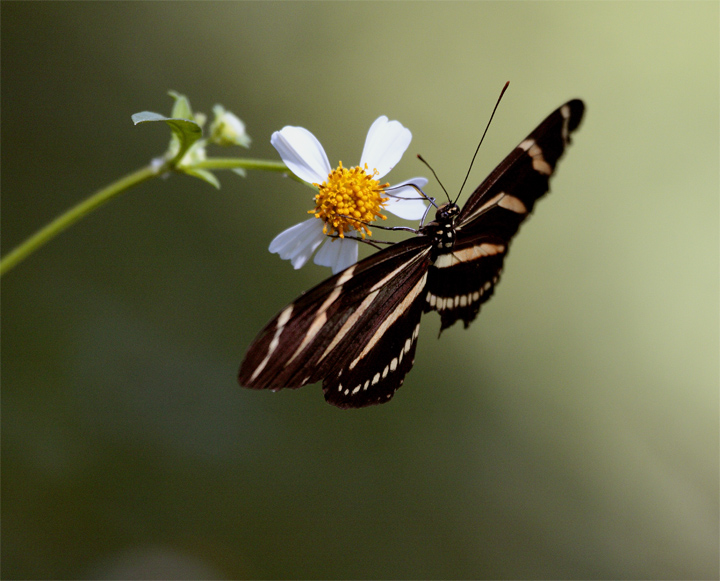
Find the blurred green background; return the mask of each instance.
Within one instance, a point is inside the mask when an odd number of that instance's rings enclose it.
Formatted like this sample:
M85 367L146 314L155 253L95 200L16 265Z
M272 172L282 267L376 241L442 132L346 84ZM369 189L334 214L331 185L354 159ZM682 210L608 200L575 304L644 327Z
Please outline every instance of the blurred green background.
M345 413L325 404L319 385L279 393L243 391L234 380L244 351L261 327L285 304L329 273L313 264L297 272L266 249L275 234L302 219L311 206L309 190L276 174L220 175L221 191L185 175L152 181L116 199L39 251L2 279L2 574L4 578L545 578L709 579L718 577L718 104L718 3L76 3L2 2L2 249L4 254L62 211L164 151L169 131L158 125L132 126L130 115L143 110L170 113L169 88L188 94L194 109L209 113L217 101L240 116L254 140L249 156L277 160L269 135L287 124L308 127L324 145L331 162L357 163L369 124L383 113L414 132L408 155L389 176L391 182L428 173L413 156L421 152L455 193L502 85L511 81L470 180L473 188L543 117L569 98L584 98L587 115L544 201L514 243L499 291L468 331L456 325L437 340L438 315L425 316L414 369L390 404ZM442 195L433 181L426 190Z

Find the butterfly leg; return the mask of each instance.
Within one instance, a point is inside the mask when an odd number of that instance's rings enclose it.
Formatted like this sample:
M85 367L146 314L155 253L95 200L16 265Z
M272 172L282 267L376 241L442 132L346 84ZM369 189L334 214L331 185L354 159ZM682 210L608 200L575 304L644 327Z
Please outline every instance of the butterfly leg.
M385 241L375 240L371 241L360 237L352 236L346 236L343 238L354 240L365 243L379 250L382 250L382 248L379 244L391 245L395 243L390 241ZM328 237L335 238L340 238L340 235L328 235Z
M338 214L338 216L351 220L359 224L370 227L384 230L393 231L407 231L411 232L415 234L419 234L419 230L409 227L401 226L389 227L362 221L353 217L345 215Z

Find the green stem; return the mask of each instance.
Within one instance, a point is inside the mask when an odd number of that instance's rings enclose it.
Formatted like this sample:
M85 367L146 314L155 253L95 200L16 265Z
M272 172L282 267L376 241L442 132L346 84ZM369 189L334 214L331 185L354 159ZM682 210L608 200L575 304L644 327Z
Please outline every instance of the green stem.
M238 158L210 158L203 161L192 164L191 169L198 169L212 170L219 169L234 169L239 168L253 170L271 171L284 173L289 177L314 189L315 187L293 174L283 162Z
M41 229L2 258L0 262L0 277L35 251L82 218L117 195L132 187L159 175L162 171L155 167L148 166L126 176L95 193L85 200L58 217Z
M252 170L257 170L283 172L291 173L289 169L283 162L252 159L240 158L208 158L208 159L188 165L193 169L205 169L209 170L218 169L231 169L240 168Z
M172 170L170 162L166 162L162 167L147 166L122 178L97 192L85 200L58 217L10 252L0 260L0 277L4 274L63 231L117 195L145 181ZM306 183L291 172L284 163L280 162L251 159L233 158L211 158L186 167L190 169L230 169L239 168L257 170L282 172L302 183ZM182 173L183 167L175 169Z

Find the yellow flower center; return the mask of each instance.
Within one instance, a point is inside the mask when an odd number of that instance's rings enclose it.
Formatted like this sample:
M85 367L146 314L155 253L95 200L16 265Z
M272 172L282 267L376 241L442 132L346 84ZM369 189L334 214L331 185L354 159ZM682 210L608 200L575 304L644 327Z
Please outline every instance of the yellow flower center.
M381 197L389 183L381 184L373 177L378 174L377 169L370 173L366 163L364 168L357 167L344 168L341 161L338 167L330 172L326 181L321 184L312 184L320 188L315 198L316 208L308 212L325 222L323 229L324 234L339 236L344 239L344 234L352 229L360 232L362 238L371 234L367 224L377 219L387 219L380 212L389 199Z

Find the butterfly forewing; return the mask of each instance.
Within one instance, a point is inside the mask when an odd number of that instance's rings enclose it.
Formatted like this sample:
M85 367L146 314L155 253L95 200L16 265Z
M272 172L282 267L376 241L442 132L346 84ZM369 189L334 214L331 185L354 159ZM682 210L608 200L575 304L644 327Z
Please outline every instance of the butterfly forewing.
M246 387L260 389L294 388L322 380L328 400L341 407L359 407L380 401L368 401L376 397L385 400L398 388L409 366L396 367L397 373L381 375L399 353L392 350L396 343L383 339L388 330L403 333L406 327L412 327L402 338L402 345L411 336L420 318L425 278L430 260L431 247L423 237L416 237L397 244L366 259L325 281L290 304L263 330L247 352L239 373L239 383ZM347 398L357 405L340 405ZM372 381L378 373L384 382ZM357 385L362 387L353 393Z
M553 172L557 162L570 142L570 134L578 127L584 112L584 103L579 100L572 100L553 112L508 155L475 190L462 209L457 221L457 228L462 229L493 206L499 206L521 214L523 218L533 209L535 201L548 191L548 181ZM520 200L525 207L525 213L515 202L514 198ZM497 198L500 193L507 194L501 199Z
M403 382L413 363L423 306L430 251L428 247L418 257L419 261L401 274L401 285L388 285L379 289L376 298L369 294L366 300L373 310L364 314L358 322L358 332L345 342L345 349L336 351L333 355L341 363L323 380L323 390L327 401L341 408L368 406L388 401Z
M548 191L550 178L558 161L570 140L570 135L578 126L585 108L580 100L573 100L559 108L549 116L501 162L473 193L460 212L455 225L456 241L451 253L438 255L429 271L426 311L437 310L441 316L441 331L461 319L466 327L478 314L481 304L490 298L499 279L509 244L522 222L532 210L536 201Z
M461 211L452 203L454 214L444 214L420 230L418 236L386 248L316 286L285 308L263 329L246 354L239 373L239 384L254 389L295 388L322 380L326 401L341 408L361 407L388 401L403 382L413 363L422 311L437 310L441 317L441 331L461 319L467 326L478 314L481 304L490 298L499 279L510 241L539 198L548 191L550 177L583 116L584 104L574 99L553 112L497 166L473 193ZM445 236L455 241L450 249Z

